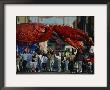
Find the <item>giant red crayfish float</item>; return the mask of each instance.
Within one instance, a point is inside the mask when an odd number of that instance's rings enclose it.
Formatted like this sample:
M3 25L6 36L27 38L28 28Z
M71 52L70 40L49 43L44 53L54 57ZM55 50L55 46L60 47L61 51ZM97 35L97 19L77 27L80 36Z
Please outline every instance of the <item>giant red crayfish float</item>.
M17 28L16 34L16 38L17 42L24 43L26 43L30 44L42 42L49 40L51 38L52 38L53 33L55 33L65 42L78 49L84 48L83 47L82 42L85 42L89 44L89 45L93 45L93 42L87 34L88 33L85 33L81 30L75 29L69 26L63 25L46 25L35 23L24 23L20 24L17 24L16 30Z

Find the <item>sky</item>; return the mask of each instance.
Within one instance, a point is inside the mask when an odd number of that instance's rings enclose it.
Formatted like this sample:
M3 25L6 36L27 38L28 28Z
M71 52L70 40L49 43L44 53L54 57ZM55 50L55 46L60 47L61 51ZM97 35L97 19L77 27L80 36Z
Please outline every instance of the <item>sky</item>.
M74 16L64 16L64 18L62 17L57 17L59 16L55 17L57 16L47 17L47 19L45 15L43 18L40 16L38 21L38 16L31 16L29 17L32 23L33 22L34 23L39 21L39 23L50 24L59 24L72 25L74 23L72 22L76 20L76 17Z

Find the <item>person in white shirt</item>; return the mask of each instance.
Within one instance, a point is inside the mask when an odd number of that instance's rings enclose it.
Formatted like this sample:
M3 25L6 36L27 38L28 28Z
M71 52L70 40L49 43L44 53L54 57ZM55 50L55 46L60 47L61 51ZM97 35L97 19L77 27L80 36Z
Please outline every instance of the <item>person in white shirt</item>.
M28 59L28 53L24 52L22 55L23 63L22 62L23 68L23 72L27 72L27 68L26 67Z
M60 53L56 53L55 56L55 57L58 61L58 72L61 72L61 54Z
M42 67L44 71L47 71L47 63L48 59L46 54L43 54L42 59Z

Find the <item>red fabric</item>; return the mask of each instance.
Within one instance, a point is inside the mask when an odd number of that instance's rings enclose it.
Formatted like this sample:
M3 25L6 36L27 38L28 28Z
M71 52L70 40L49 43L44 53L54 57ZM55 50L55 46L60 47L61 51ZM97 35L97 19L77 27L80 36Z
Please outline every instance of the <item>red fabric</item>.
M78 30L68 26L56 25L46 26L42 24L32 23L21 23L23 24L18 24L17 27L16 38L18 42L31 44L34 43L46 41L52 37L52 33L55 32L61 37L63 37L64 41L68 43L74 47L79 48L83 48L83 44L82 46L81 41L85 41L89 43L90 43L89 38L87 34L80 30Z
M16 38L18 42L30 43L37 42L38 38L39 40L40 33L39 32L41 31L42 33L43 31L45 29L35 24L32 24L26 23L24 24L17 25L17 27ZM40 31L39 31L39 30L40 30Z
M59 26L55 25L54 27L55 31L56 32L60 35L59 36L63 37L65 41L66 42L73 46L74 47L78 48L79 49L83 48L83 44L82 46L81 41L85 41L91 45L92 43L93 42L89 41L89 36L87 34L80 30L76 29L73 28L68 26L64 26L58 25Z

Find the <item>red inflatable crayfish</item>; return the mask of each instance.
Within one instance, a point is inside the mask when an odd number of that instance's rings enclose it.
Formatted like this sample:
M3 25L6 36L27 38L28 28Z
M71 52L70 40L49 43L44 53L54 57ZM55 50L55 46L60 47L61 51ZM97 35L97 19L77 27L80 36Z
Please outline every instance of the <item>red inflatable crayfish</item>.
M46 25L35 23L24 23L20 24L17 24L16 31L16 38L17 42L22 43L26 43L30 44L37 43L49 40L51 38L52 38L53 33L55 33L65 42L78 49L81 48L83 48L83 42L85 42L89 44L89 45L93 45L93 43L89 36L87 34L80 30L72 28L72 27L64 25Z

